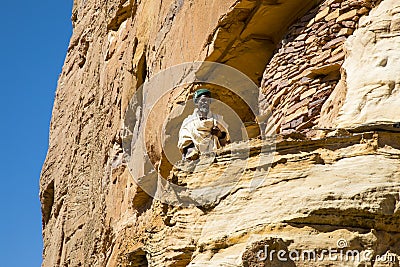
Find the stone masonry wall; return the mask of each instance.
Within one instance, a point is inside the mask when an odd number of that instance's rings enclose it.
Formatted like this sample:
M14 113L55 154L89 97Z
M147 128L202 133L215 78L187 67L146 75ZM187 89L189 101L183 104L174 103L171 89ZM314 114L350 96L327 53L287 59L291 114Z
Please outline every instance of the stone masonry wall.
M348 60L341 45L357 26L359 18L366 15L377 1L266 0L164 0L75 0L72 17L74 30L57 89L50 130L49 148L40 179L40 194L43 222L43 267L67 266L259 266L263 264L255 257L260 246L282 244L289 250L325 249L336 245L337 240L344 238L350 243L348 248L380 255L390 252L400 256L399 154L400 144L398 133L377 132L360 132L354 135L329 137L316 140L279 140L272 164L260 164L262 140L253 138L248 144L252 153L241 184L207 209L192 206L184 208L163 204L147 195L134 180L124 160L121 132L131 97L142 84L161 71L184 62L205 61L219 62L237 68L257 82L279 41L287 33L267 67L262 83L261 112L273 106L273 118L282 134L297 130L307 132L318 120L319 109L332 90L339 85L345 75L340 65ZM221 155L204 174L217 178L230 157ZM256 175L266 180L255 192L245 186ZM275 265L265 261L264 266L310 266L308 262ZM167 110L163 104L157 113L156 123L160 123ZM383 0L388 6L382 10L394 9L397 0ZM393 70L400 62L389 57L387 67ZM192 173L186 177L192 182L204 180ZM140 153L133 158L138 167L146 168L140 161ZM367 54L366 68L377 54ZM338 262L323 262L324 266L337 266ZM350 59L346 71L357 65ZM361 266L361 262L349 262L347 266ZM172 97L167 101L169 106L178 100ZM154 131L149 131L150 138L158 139ZM258 89L251 93L257 103ZM389 12L387 16L395 22L397 18ZM140 104L133 114L140 116ZM368 30L357 37L363 40ZM181 96L189 96L188 89ZM394 54L398 54L398 48L393 48ZM399 266L394 264L372 266ZM355 77L348 72L348 79ZM383 54L388 46L382 46ZM322 2L321 6L308 11Z
M307 132L318 123L321 107L330 95L340 79L340 71L345 55L342 45L358 26L358 22L361 16L368 14L371 9L378 1L327 0L312 10L291 26L288 33L283 39L278 49L265 70L261 85L260 104L261 113L271 107L272 113L272 118L266 131L271 133L276 126L276 132L286 134L294 131Z

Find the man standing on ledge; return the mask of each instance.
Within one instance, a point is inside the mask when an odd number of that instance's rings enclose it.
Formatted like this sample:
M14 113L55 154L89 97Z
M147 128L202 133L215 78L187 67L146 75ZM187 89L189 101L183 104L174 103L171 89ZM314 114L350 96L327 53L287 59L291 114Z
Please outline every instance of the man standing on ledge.
M222 118L222 116L216 114L212 114L210 110L211 97L211 93L208 89L200 88L194 94L193 99L196 107L193 113L186 118L183 122L179 132L179 136L178 147L182 154L182 159L194 160L198 159L200 154L214 151L222 146L225 146L229 138L227 127Z

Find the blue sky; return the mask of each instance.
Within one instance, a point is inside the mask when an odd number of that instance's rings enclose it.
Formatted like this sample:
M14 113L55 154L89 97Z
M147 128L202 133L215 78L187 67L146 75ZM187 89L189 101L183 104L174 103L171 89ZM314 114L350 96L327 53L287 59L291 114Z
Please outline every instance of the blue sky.
M0 52L1 56L0 75L1 82L0 99L1 121L0 146L3 150L0 154L0 160L2 168L0 194L1 215L0 226L0 258L1 266L12 267L40 266L42 259L41 217L39 197L39 179L41 168L45 158L48 146L48 133L57 82L65 57L72 30L71 20L72 0L48 1L19 0L21 1L3 1L0 19L1 31Z

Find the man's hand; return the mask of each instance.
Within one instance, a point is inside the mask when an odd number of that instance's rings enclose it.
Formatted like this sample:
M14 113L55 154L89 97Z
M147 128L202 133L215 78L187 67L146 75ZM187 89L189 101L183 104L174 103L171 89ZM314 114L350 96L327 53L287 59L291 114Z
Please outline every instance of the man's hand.
M186 152L185 158L189 160L197 160L199 157L199 153L195 147L191 147L187 149L187 154Z
M197 160L199 157L199 153L197 149L195 147L193 143L191 143L191 144L184 148L183 149L183 159L192 160Z
M225 135L226 137L226 132L225 134L216 126L214 126L211 130L211 134L218 137L219 139L224 138Z

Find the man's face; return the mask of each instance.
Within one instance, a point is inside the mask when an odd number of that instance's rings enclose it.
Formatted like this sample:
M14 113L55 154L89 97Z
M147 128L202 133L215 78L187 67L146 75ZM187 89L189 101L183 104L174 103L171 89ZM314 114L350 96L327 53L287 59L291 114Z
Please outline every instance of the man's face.
M209 108L211 100L210 98L204 95L203 95L199 97L197 101L197 107L199 111L203 113L207 113L209 112Z

